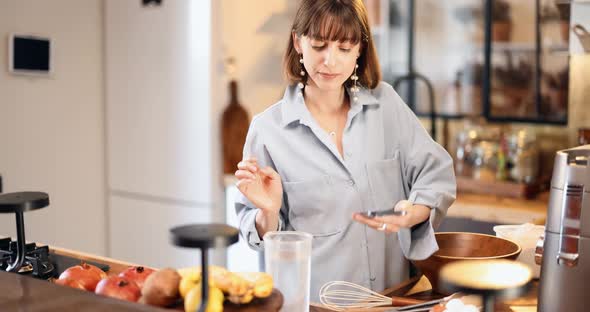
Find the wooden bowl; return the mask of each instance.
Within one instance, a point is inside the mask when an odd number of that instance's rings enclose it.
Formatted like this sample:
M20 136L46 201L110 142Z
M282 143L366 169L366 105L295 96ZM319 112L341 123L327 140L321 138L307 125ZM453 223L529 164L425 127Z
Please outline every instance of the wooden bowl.
M515 260L521 252L521 247L516 243L506 239L484 234L464 232L439 232L434 234L440 249L437 252L425 260L413 260L412 262L429 280L434 291L438 293L445 294L438 287L440 269L447 263L464 260L478 260L501 259Z

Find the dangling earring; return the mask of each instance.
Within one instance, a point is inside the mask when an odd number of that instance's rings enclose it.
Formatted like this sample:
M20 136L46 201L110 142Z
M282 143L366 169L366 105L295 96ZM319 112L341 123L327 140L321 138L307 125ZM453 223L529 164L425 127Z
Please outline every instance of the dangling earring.
M302 80L304 79L306 73L304 68L303 59L302 55L300 55L300 59L299 61L301 65L301 69L300 74L302 78ZM298 87L300 90L301 91L300 94L303 94L301 93L305 87L305 84L302 82L304 81L301 81L298 83Z
M358 99L357 94L360 90L360 89L357 84L358 79L357 72L358 66L358 62L355 66L354 72L352 76L349 78L353 81L353 85L350 89L351 94L352 92L353 97L353 101L355 101L355 103Z

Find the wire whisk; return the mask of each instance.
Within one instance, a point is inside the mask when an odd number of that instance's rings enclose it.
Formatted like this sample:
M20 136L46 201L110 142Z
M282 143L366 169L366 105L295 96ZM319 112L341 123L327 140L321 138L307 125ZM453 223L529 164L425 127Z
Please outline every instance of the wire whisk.
M392 303L392 298L380 294L362 286L352 283L344 281L332 281L323 285L320 290L320 302L327 307L338 311L342 311L346 309L357 308L368 308L391 305Z

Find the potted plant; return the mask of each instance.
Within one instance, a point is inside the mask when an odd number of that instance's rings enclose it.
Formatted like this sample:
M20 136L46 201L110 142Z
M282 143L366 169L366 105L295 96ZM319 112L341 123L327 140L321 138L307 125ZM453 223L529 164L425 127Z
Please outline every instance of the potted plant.
M493 0L492 19L492 40L498 42L503 42L510 41L512 25L510 14L510 5L507 1L503 0Z
M543 91L543 93L541 109L543 113L558 118L556 119L564 118L566 111L567 113L569 80L569 70L567 68L555 73L543 73L543 82L546 87Z
M466 115L480 115L483 109L482 100L483 67L483 65L479 63L467 63L465 67L458 72L454 85L458 88L459 94L460 112Z
M510 59L506 67L495 67L493 70L494 83L493 84L491 97L492 99L492 108L495 108L499 115L516 117L517 116L527 116L533 108L534 104L531 99L533 89L534 75L533 65L526 60L520 60L517 66Z

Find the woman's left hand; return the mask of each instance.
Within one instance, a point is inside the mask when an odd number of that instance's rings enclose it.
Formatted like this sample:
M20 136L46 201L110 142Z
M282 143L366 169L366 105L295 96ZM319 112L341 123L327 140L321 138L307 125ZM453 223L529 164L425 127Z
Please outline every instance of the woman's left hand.
M396 204L394 210L399 211L406 211L407 213L402 216L396 216L394 215L369 218L357 213L353 214L353 220L367 225L373 229L390 233L398 232L402 228L410 228L415 225L426 221L430 215L431 208L423 205L412 205L408 200L402 200Z

